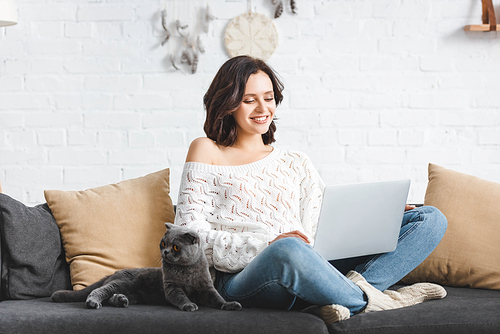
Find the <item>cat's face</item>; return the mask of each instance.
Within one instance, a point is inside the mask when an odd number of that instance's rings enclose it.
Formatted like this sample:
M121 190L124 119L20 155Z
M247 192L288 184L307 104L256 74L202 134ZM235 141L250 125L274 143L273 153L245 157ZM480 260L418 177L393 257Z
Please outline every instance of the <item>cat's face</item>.
M167 262L171 264L183 265L186 266L191 265L199 259L200 253L200 238L196 232L188 228L167 223L166 222L167 231L162 239L160 243L160 247L162 258Z

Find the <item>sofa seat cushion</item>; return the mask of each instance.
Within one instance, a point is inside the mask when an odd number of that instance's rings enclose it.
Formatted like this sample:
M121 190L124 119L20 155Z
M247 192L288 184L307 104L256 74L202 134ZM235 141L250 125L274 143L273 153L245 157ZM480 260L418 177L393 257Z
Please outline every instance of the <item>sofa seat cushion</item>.
M239 311L222 311L211 308L201 307L197 312L183 312L171 306L132 305L125 309L106 306L98 310L86 309L83 302L75 303L52 303L49 298L43 298L26 301L6 301L0 302L0 327L2 332L9 333L35 334L54 333L105 333L109 334L144 333L152 334L177 333L226 333L230 334L259 333L279 333L288 334L295 333L299 334L308 333L328 333L327 329L322 320L313 315L292 311L284 311L261 309L246 309Z
M183 312L171 306L133 305L126 309L106 306L99 310L86 309L83 302L75 303L52 303L49 298L9 301L0 302L0 328L7 333L87 333L91 332L122 333L230 333L328 333L323 321L313 315L292 311L284 311L253 308L235 312L221 311L204 307L193 313ZM402 309L356 315L348 320L333 324L327 329L331 333L378 333L382 334L401 333L423 334L444 333L462 334L477 333L500 333L500 318L497 313L500 308L500 291L492 290L447 287L448 296L441 300L435 300Z
M444 299L429 301L409 307L393 310L355 315L348 320L330 325L330 333L365 333L388 334L394 333L431 334L439 334L500 333L500 291L492 290L451 287L446 287L448 294ZM395 286L394 290L401 286Z

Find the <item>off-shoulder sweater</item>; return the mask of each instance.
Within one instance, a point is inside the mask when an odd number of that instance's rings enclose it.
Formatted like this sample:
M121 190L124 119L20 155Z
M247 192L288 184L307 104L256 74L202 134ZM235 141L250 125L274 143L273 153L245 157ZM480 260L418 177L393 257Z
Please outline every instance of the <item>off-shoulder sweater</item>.
M233 166L213 165L195 162L186 162L183 170L176 211L175 224L184 225L197 231L201 238L201 243L210 265L216 269L225 272L239 272L281 233L298 230L304 233L312 243L316 232L320 209L324 184L308 157L300 152L275 148L268 156L255 162L243 165Z

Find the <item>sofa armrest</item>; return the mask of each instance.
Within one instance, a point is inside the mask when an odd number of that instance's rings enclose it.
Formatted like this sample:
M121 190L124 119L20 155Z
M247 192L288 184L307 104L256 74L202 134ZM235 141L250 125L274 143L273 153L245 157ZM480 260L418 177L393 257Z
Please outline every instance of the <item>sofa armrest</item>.
M3 225L1 214L0 217L0 301L4 300L3 299L2 286L3 279L2 281L2 265L3 267L2 258L3 258L2 251L2 237L3 239L2 232L3 234L1 226Z
M2 228L3 224L1 213L0 215L0 301L3 300L2 287L2 257L3 259L2 252L2 246L3 232ZM1 179L0 182L0 193L2 193Z
M2 277L3 279L2 269L3 265L2 261L3 257L2 252L3 245L2 247L3 231L3 219L1 213L0 214L0 301L4 300L3 299L3 295L2 290L3 282ZM1 181L0 184L0 193L2 193L1 186Z

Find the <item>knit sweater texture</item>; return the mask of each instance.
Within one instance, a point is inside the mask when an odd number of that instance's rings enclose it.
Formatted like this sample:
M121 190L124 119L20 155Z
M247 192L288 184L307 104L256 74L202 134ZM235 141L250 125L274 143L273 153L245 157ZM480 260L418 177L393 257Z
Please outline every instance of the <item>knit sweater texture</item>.
M183 170L176 211L175 224L187 226L198 232L210 265L220 271L233 273L240 271L281 233L298 230L305 234L312 244L315 236L321 204L324 184L308 157L300 152L275 148L268 156L258 161L249 164L234 166L213 165L195 162L186 162Z

